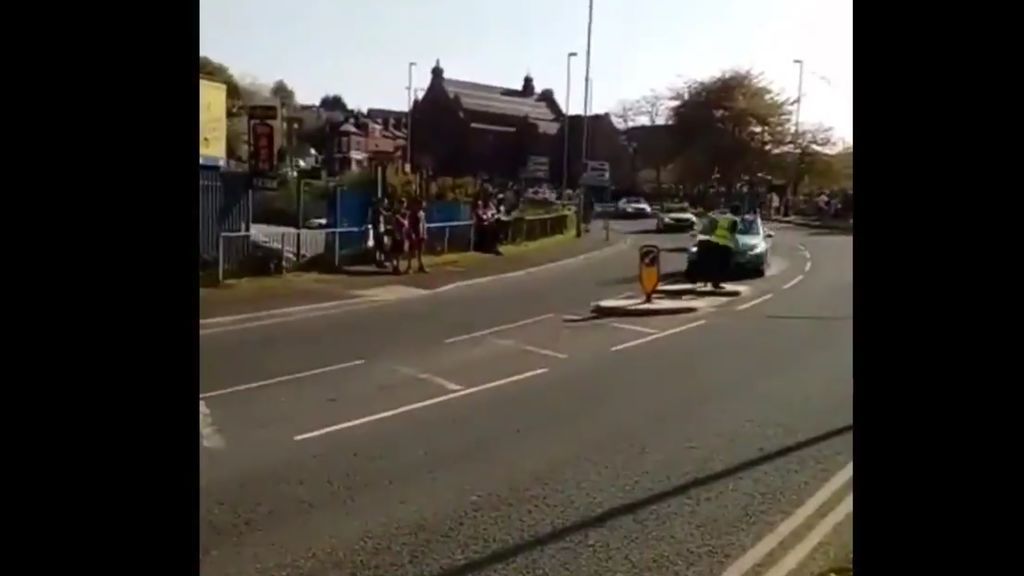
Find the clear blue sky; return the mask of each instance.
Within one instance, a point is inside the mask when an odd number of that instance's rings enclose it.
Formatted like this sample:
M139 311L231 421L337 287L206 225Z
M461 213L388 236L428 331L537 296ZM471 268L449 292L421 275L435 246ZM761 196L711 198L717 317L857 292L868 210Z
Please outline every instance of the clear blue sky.
M406 63L416 61L413 86L426 87L434 60L439 57L448 77L516 87L529 70L538 89L551 87L561 101L565 100L565 53L575 50L580 54L573 64L571 111L581 111L588 0L306 0L289 4L267 0L200 0L200 52L229 66L236 75L269 83L283 77L295 90L301 102L316 102L323 93L341 93L350 106L405 109ZM761 72L785 94L795 97L798 73L794 57L806 61L802 121L833 125L837 135L852 143L852 0L595 0L591 71L595 112L608 111L620 101L734 67L747 67Z

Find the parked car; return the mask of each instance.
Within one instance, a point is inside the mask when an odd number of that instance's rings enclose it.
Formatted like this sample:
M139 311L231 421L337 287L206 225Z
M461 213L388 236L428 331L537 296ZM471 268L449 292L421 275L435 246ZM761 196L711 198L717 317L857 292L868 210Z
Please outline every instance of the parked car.
M674 211L676 212L659 213L656 226L656 232L689 232L699 229L699 222L696 216L692 213L688 211Z
M617 213L620 217L648 217L652 215L652 210L649 204L643 198L635 197L625 197L618 201L616 209Z

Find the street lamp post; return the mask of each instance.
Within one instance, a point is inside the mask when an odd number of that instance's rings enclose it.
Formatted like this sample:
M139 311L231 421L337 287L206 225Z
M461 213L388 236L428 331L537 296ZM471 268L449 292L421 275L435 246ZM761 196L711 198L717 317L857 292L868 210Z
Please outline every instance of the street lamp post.
M578 56L577 52L574 51L567 54L567 79L564 118L564 143L563 166L562 193L564 199L567 189L569 166L569 117L571 82L571 58Z
M410 171L412 170L412 110L412 77L413 69L416 65L416 62L408 62L407 105L407 124L406 161L408 163Z
M590 72L591 50L592 27L593 15L593 0L589 0L588 7L587 41L585 61L585 75L583 115L581 167L586 170L587 149L588 133L587 135L590 91ZM584 194L579 192L579 209L577 213L576 230L576 238L582 237L582 224L583 210L585 207ZM583 191L581 185L580 192Z
M792 183L788 190L785 204L783 208L783 216L789 216L789 209L792 197L796 190L798 184L801 149L799 141L800 123L800 116L803 94L802 88L804 71L804 60L795 58L792 62L798 65L799 72L798 79L798 92L796 100L794 134L793 139L796 149Z

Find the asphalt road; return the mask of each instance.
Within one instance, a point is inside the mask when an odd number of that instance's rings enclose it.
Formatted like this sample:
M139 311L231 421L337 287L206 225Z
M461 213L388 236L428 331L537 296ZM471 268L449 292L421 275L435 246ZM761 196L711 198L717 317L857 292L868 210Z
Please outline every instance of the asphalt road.
M392 575L517 574L762 574L800 535L799 529L748 571L736 571L759 541L778 533L779 525L852 460L852 237L792 228L777 229L771 272L740 297L684 316L577 322L562 315L585 315L591 301L636 290L636 246L649 241L676 248L689 244L688 236L637 234L652 222L618 223L633 247L516 277L388 303L201 335L200 389L207 446L201 447L200 570L206 576L234 574ZM682 268L682 256L667 252L662 267L668 275ZM810 524L827 512L827 505L810 516Z

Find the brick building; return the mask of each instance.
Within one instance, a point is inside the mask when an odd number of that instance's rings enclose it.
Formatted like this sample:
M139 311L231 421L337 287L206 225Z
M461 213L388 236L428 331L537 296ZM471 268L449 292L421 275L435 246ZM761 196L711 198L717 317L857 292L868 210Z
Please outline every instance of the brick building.
M556 136L564 115L551 89L536 91L532 76L526 75L520 88L511 88L447 78L438 60L431 72L431 82L422 96L413 106L413 162L416 169L437 176L479 176L515 180L531 155L549 157L560 149Z

